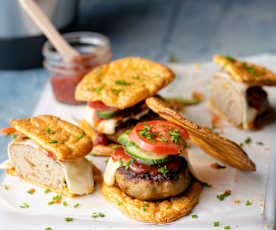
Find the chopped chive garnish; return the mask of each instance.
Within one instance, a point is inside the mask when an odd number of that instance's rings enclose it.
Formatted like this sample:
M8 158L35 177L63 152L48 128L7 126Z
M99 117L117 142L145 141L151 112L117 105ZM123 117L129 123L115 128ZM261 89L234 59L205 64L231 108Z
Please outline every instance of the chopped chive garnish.
M93 212L91 216L91 218L106 217L104 216L106 215L101 212L98 213L98 214L95 212Z
M124 81L125 80L115 80L115 84L126 86L133 84L132 83Z
M250 144L252 140L249 136L245 141L245 144Z
M121 158L119 158L118 162L119 160L119 165L122 166L123 166L123 163Z
M235 59L233 57L229 56L225 56L225 58L229 61L234 61Z
M47 128L46 131L48 134L54 134L56 133L49 128Z
M58 143L58 141L56 140L50 140L50 142L48 143L53 144Z
M194 218L198 218L198 215L194 214L193 213L192 218L196 219Z
M217 195L217 198L221 201L225 199L227 197L231 195L231 191L229 190L227 190L222 194Z
M63 206L68 206L68 204L65 200L63 203Z
M220 222L219 221L215 221L213 224L214 227L216 227L220 226Z
M169 171L166 166L166 165L158 169L159 172L165 175L165 173L166 175Z
M128 170L129 166L135 161L133 159L129 159L125 165L125 169Z
M83 133L78 136L76 137L79 139L81 139L87 135L84 133Z
M7 190L9 190L9 187L6 185L4 185L4 189Z
M166 209L167 210L171 208L170 206L167 206Z
M227 229L227 230L231 229L231 226L227 225L223 227L225 228L223 229Z
M79 207L79 203L77 203L72 207L76 208Z
M54 203L54 201L50 201L49 203L48 201L48 205L53 205Z
M51 227L47 227L47 228L44 229L46 230L52 230L52 228Z
M205 187L211 187L213 186L205 182L200 183Z
M21 208L29 208L30 207L27 203L23 203L23 205L18 206Z
M31 188L33 189L29 189L27 192L27 193L32 194L35 192L35 189Z
M122 201L116 200L118 206L120 206L122 203Z
M17 136L17 135L13 133L10 133L6 135L8 136L6 137L15 139Z
M55 195L57 196L53 196L52 200L61 200L62 198L62 196L60 195Z
M50 191L50 189L46 188L48 189L45 189L44 193L49 193Z
M256 144L261 146L265 144L262 142L256 142Z
M107 164L109 160L107 159L103 162L106 164Z
M119 93L120 93L125 91L122 89L116 89L112 88L111 90L114 94L119 95Z
M250 206L252 204L248 199L246 202L246 206Z
M65 221L69 222L72 222L74 219L70 217L66 217L65 220Z
M143 211L146 211L146 208L150 206L149 205L148 203L143 203L142 208Z

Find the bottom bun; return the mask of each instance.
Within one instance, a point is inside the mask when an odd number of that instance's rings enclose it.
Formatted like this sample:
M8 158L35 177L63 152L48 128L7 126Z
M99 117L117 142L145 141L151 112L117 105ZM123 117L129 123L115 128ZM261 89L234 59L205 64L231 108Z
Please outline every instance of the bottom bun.
M177 196L166 199L162 201L142 201L131 197L127 195L116 186L109 186L103 183L101 187L101 192L103 196L123 213L139 221L156 224L163 224L175 221L181 217L188 215L196 204L198 203L199 197L202 190L202 186L198 180L194 180L186 191Z
M15 170L14 168L6 168L6 173L13 176L16 176L26 181L35 185L43 188L48 189L52 192L53 192L69 197L73 198L74 197L78 197L82 195L75 194L70 192L68 188L69 187L59 188L53 188L35 181L29 179L18 175ZM94 183L94 187L91 187L89 190L88 194L92 193L95 189L95 185L101 183L102 179L101 171L95 166L93 164L93 173L94 179L96 183Z

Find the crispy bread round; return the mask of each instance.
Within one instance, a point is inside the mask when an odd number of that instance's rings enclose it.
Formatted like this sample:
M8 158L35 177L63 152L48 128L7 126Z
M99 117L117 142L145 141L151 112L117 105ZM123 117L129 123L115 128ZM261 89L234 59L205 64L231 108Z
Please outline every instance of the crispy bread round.
M196 180L194 180L188 189L183 193L177 196L161 201L152 202L148 201L142 201L131 197L122 192L118 187L114 186L108 186L103 183L101 187L101 192L104 197L117 208L123 213L139 221L156 224L163 224L167 223L172 222L180 218L189 214L193 208L198 202L200 194L202 190L202 185Z
M102 101L104 104L121 109L125 109L134 105L148 97L152 96L158 91L169 84L173 80L175 75L172 70L164 65L139 57L128 57L114 61L109 64L103 65L95 69L84 77L77 87L75 94L75 99L82 101Z
M57 160L64 161L73 161L86 155L91 151L93 145L90 137L86 135L84 131L78 127L55 116L49 115L41 115L35 117L16 120L11 120L10 123L16 130L28 137L44 149L51 152L56 156Z
M155 97L151 97L146 100L148 107L165 119L178 125L184 128L188 131L190 140L201 148L207 153L226 164L239 169L249 171L255 171L256 167L254 163L248 156L240 146L234 142L226 138L222 137L217 134L213 132L208 128L199 126L199 125L184 118L181 114L174 110L168 107L161 99Z
M249 85L256 86L276 86L276 74L274 73L262 66L246 62L242 62L236 59L229 57L219 56L215 56L214 55L213 60L216 64L218 64L228 72L232 80L245 83Z
M14 168L6 168L6 173L10 175L19 177L27 182L43 188L48 189L52 192L58 193L65 196L73 198L75 197L79 197L80 195L75 194L71 193L67 187L61 188L53 188L39 183L24 177L17 175L17 174ZM94 187L91 187L89 190L89 194L93 192L95 189L95 185L98 184L102 183L102 176L101 172L96 166L92 164L93 169L93 173L94 179L96 183L94 183Z

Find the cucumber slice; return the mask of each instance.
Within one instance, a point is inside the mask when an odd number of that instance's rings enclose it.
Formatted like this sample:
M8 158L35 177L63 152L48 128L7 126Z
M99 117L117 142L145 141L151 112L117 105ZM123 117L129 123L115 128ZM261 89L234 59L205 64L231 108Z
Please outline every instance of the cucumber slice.
M120 144L124 145L125 149L126 152L133 157L138 160L146 164L152 165L157 164L163 163L169 160L169 156L167 155L163 155L145 151L139 147L133 142L129 139L128 134L124 133L123 134L119 136L118 141Z
M118 114L117 112L109 111L96 111L96 113L99 118L108 119L113 117Z

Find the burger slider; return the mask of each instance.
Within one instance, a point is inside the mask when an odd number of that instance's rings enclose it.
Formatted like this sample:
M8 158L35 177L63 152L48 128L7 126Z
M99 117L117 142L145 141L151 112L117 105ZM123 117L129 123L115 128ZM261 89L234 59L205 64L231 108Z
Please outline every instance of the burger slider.
M270 108L266 91L261 86L276 86L276 75L264 67L246 62L242 62L229 56L214 56L214 62L222 66L222 70L214 75L211 85L211 89L209 103L212 108L219 112L222 116L227 118L234 126L244 129L249 129L256 128L258 122L268 113Z
M35 117L9 121L13 128L2 129L2 133L8 133L16 138L9 144L8 151L9 160L5 163L6 167L6 172L11 175L18 176L23 179L36 185L49 189L54 192L60 193L67 196L72 197L79 195L85 195L91 193L94 189L94 184L92 164L86 160L85 156L92 150L92 143L91 138L86 135L81 129L76 126L57 117L49 115L41 115Z
M138 57L129 57L114 61L109 64L103 65L95 69L90 73L84 77L77 87L75 94L76 100L88 102L83 112L84 121L79 124L86 130L90 126L100 134L107 135L109 140L116 141L120 133L133 126L140 120L152 120L154 116L146 106L144 100L149 97L156 94L159 90L168 85L174 78L174 73L168 67L152 61ZM95 144L106 144L107 140L102 135L93 138Z
M160 224L171 222L181 217L189 214L192 209L198 202L202 187L201 182L194 176L192 167L189 162L187 144L186 142L188 138L200 147L206 152L224 163L243 170L250 171L255 171L255 165L249 158L239 145L212 132L207 128L201 127L194 123L185 119L177 112L167 106L160 98L155 97L151 97L146 100L147 106L165 120L158 120L142 122L138 123L133 129L127 131L119 136L118 141L121 145L113 153L107 164L104 174L104 182L101 187L101 191L104 197L122 212L135 219L145 222Z

